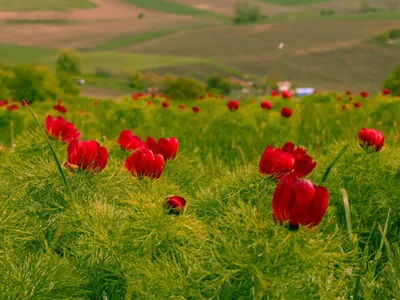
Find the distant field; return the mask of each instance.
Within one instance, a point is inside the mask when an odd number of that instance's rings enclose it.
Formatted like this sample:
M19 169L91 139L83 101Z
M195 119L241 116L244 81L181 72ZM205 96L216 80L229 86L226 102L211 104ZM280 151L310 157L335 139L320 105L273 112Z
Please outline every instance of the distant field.
M330 0L260 0L258 1L272 3L274 4L291 6L300 5L312 4L313 3L326 2Z
M88 0L0 0L0 11L34 11L49 10L60 11L67 10L73 8L92 8L97 6L94 3Z

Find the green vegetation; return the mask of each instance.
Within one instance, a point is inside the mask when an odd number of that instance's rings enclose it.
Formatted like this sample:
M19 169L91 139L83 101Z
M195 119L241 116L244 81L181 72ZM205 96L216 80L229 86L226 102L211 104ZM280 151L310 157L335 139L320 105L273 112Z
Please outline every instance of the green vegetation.
M64 25L75 24L79 22L74 20L52 19L13 19L15 20L9 19L11 20L5 20L4 23L7 24L35 24L54 25Z
M127 97L118 102L99 100L97 106L92 105L93 99L63 99L68 112L63 116L82 132L82 139L96 139L109 150L109 162L101 174L63 170L73 194L71 198L67 192L42 134L26 109L12 112L0 110L0 137L5 147L0 152L0 211L0 267L0 298L24 299L28 290L31 299L145 299L156 295L162 299L177 298L206 298L335 299L347 298L382 299L398 299L400 295L397 288L400 268L399 227L400 209L398 203L400 192L398 188L400 139L394 121L398 121L399 99L377 96L362 101L362 108L356 109L346 100L338 102L335 94L325 95L316 94L299 102L274 98L272 111L262 111L257 103L241 101L238 112L229 112L222 99L186 100L188 109L194 104L200 108L199 114L177 109L176 101L167 109L161 107L162 97L135 101ZM317 167L309 177L317 185L339 151L350 142L349 148L334 166L324 185L330 192L329 207L321 223L313 229L290 230L273 221L271 204L276 182L258 174L258 161L266 145L282 146L288 140L305 148L317 163ZM157 180L133 178L121 165L129 153L122 151L114 142L122 129L130 129L143 139L150 135L156 138L174 136L179 140L180 147L177 159L168 162L161 178ZM367 153L358 146L355 136L361 127L375 127L385 135L385 146L380 153ZM163 208L164 197L171 194L186 197L187 209L182 215L170 215ZM33 104L32 108L42 124L48 114L57 115L52 108L54 101ZM51 144L60 162L66 161L66 145L52 139ZM295 110L291 119L283 119L278 112L283 105ZM341 188L346 190L350 207L347 221ZM10 149L10 119L14 123L15 146ZM340 109L343 103L349 105L348 111ZM154 105L148 106L145 100L151 100Z
M400 40L400 27L399 29L395 28L397 29L391 29L387 30L383 33L379 34L376 38L377 41L386 43L390 41L393 41Z
M385 88L387 88L391 91L392 95L400 95L400 62L394 71L387 77L383 84L384 89Z
M73 50L63 50L60 54L56 61L56 68L57 72L65 72L66 74L73 75L78 75L82 73L82 68L81 57Z
M97 6L94 3L88 0L56 0L58 1L50 0L0 0L0 11L33 11L50 10L61 11L70 9L75 8L92 8Z
M164 90L165 94L171 97L176 100L183 101L193 99L197 98L196 97L205 95L205 86L203 83L193 79L189 79L184 77L178 77L167 81L164 85Z
M250 4L246 1L242 1L240 0L236 2L235 3L235 8L234 6L235 15L233 21L236 24L247 24L258 23L262 21L267 17L263 15L262 14L262 13L259 6Z

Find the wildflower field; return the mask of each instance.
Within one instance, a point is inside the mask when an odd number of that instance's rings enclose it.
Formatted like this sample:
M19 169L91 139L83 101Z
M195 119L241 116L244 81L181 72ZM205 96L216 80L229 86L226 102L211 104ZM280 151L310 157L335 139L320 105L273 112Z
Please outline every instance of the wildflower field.
M25 105L20 102L0 101L0 196L0 299L400 299L400 155L400 98L383 91L375 94L352 92L317 94L301 98L275 93L264 97L232 102L219 95L209 95L189 101L177 102L161 95L136 94L113 101L74 97Z

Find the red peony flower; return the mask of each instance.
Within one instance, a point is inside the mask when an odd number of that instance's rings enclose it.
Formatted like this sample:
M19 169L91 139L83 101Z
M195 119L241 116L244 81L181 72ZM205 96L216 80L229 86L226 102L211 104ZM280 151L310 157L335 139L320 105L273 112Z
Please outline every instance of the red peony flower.
M98 102L97 101L93 101L93 105L96 106L98 105Z
M70 143L67 149L68 155L68 159L66 164L70 169L100 172L106 167L108 158L108 153L105 147L101 147L97 141L91 140L84 141L74 141Z
M199 113L200 109L197 107L196 106L192 107L192 109L193 113L197 113L195 114Z
M342 101L342 96L337 96L337 100L340 101Z
M136 150L140 148L146 148L145 144L138 136L134 136L132 132L129 130L122 130L119 136L119 139L115 141L122 149L128 151L132 151Z
M132 98L133 100L137 101L142 97L143 97L144 94L140 92L138 92L134 94L133 93Z
M13 104L11 105L7 105L6 108L8 111L15 111L19 109L18 105L17 104Z
M228 101L227 104L228 109L232 111L235 111L239 109L239 102L234 100L230 100L232 101Z
M8 104L8 100L0 100L0 107L5 106Z
M204 98L204 96L200 96L199 95L198 100L203 100Z
M382 148L384 144L384 137L383 135L380 131L373 129L362 128L358 134L359 142L362 147L374 147L376 151L380 151Z
M385 97L386 96L390 94L390 90L388 88L384 88L383 90L382 88L382 93Z
M186 109L185 105L181 104L180 105L179 103L178 108L184 110Z
M162 174L164 167L164 159L162 155L160 154L153 155L155 154L149 149L138 149L131 154L131 156L127 157L125 163L125 167L133 176L138 177L144 177L159 178Z
M56 110L62 113L66 113L67 111L66 107L63 106L61 100L58 100L57 104L54 106L52 107Z
M162 107L167 108L171 105L170 104L169 102L162 102Z
M364 91L362 91L361 93L360 91L360 96L363 98L367 98L368 97L368 93Z
M341 106L342 110L346 110L347 109L347 105L343 105Z
M157 94L155 93L153 93L151 94L152 98L158 97L157 96Z
M273 218L280 223L288 222L290 226L297 227L300 225L313 227L319 224L325 213L329 203L329 191L324 187L314 185L311 181L303 179L298 179L292 174L286 174L279 182L274 192L272 204L273 210Z
M355 108L360 108L361 107L361 103L357 101L355 101L353 105Z
M288 118L292 116L293 112L293 110L286 107L283 107L281 110L281 115L284 117Z
M45 128L48 135L65 143L70 143L74 141L79 140L81 134L75 127L73 123L68 122L63 118L59 116L54 120L52 116L48 115L46 118Z
M272 90L270 94L272 97L276 97L279 96L279 92L275 90Z
M152 105L152 101L149 100L147 101L146 102L147 105Z
M152 150L154 154L161 154L164 158L164 160L174 159L178 151L179 144L177 139L173 137L167 138L169 139L161 138L159 139L157 143L153 137L148 137L146 140L146 147L150 150Z
M283 98L288 99L292 98L292 93L289 91L282 91L281 95L282 95Z
M178 214L179 213L184 211L186 203L186 201L183 197L172 195L170 195L165 198L165 206L170 212Z
M265 175L269 175L275 178L281 178L284 174L288 173L292 173L297 177L303 177L309 174L316 166L316 162L313 162L312 157L308 155L304 149L300 147L296 148L293 143L287 141L282 148L274 148L269 146L265 149L263 154L259 163L259 172Z
M262 101L260 105L262 109L266 109L268 110L272 109L273 106L271 102L267 101Z
M351 96L352 95L351 91L348 90L345 92L347 96Z

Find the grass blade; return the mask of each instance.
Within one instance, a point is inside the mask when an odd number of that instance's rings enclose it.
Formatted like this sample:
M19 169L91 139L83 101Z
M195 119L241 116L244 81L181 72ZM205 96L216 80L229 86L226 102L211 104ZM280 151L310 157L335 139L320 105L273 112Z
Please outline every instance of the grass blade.
M72 190L71 189L64 172L55 152L54 148L53 148L47 135L42 125L33 112L29 106L30 105L26 105L26 107L29 111L35 120L44 136L50 149L58 169L58 171L64 184L71 199L73 198Z
M349 237L350 241L353 242L353 238L352 227L350 209L349 204L348 197L347 193L345 189L341 189L341 191L343 198L345 213L346 220Z
M331 170L340 158L345 152L352 142L351 140L345 147L344 146L341 150L335 157L333 161L328 167L323 175L321 179L321 184L325 182Z

